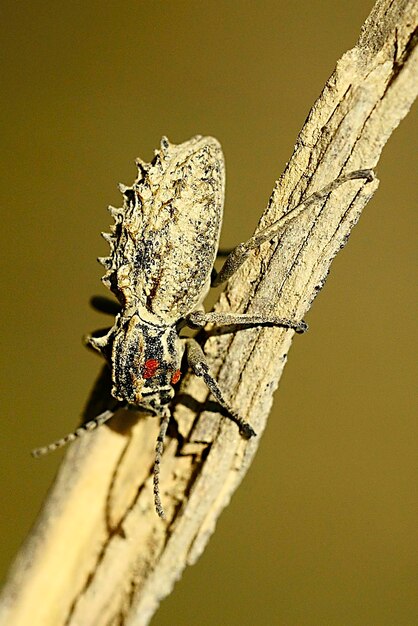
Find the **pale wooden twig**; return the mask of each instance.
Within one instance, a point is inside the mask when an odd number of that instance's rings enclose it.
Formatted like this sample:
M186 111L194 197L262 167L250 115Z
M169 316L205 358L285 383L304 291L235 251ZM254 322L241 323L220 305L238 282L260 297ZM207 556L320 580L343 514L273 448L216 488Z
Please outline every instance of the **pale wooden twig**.
M162 461L161 485L168 521L164 522L155 515L152 492L152 469L158 420L142 416L136 421L124 415L70 447L37 523L12 568L1 599L0 624L18 626L101 625L122 624L131 626L146 625L163 597L167 595L187 564L193 563L202 552L219 515L248 468L261 438L243 441L234 425L208 410L196 414L196 402L205 402L208 393L201 381L188 377L181 388L182 400L174 413L179 432L169 440ZM418 86L418 66L416 36L418 6L415 0L378 0L362 31L358 45L343 56L311 112L299 136L293 156L274 189L269 206L259 224L269 225L304 195L320 188L345 171L375 167L385 142L412 105ZM231 280L215 308L220 311L257 311L268 306L269 312L292 318L302 318L325 280L332 259L345 242L362 209L377 187L377 181L367 184L355 180L334 191L325 203L308 209L291 224L278 242L262 245ZM227 390L233 405L248 420L261 435L294 332L270 328L209 337L204 347L223 390Z

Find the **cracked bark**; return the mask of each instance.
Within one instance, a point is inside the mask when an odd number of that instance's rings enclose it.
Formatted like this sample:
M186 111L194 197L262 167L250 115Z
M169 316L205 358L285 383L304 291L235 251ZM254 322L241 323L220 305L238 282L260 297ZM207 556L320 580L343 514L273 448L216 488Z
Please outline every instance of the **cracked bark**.
M242 479L256 451L260 438L242 441L235 426L217 414L203 382L187 375L180 392L162 462L161 489L168 522L161 521L154 512L152 490L152 468L158 421L141 414L137 418L122 411L109 425L70 446L39 519L13 565L1 598L0 624L56 626L60 624L147 625L159 603L169 592L187 564L194 563L204 549L221 512ZM269 204L259 226L269 225L306 195L319 189L341 173L360 168L375 168L387 139L411 107L418 87L417 19L418 5L412 0L379 0L365 23L357 45L340 59L334 72L314 106L298 138L292 158L274 188ZM323 284L333 258L346 241L363 208L377 188L377 181L367 184L353 180L331 194L325 202L310 208L291 223L279 240L261 246L230 281L216 306L217 311L256 312L268 305L270 313L301 320ZM220 335L208 334L204 344L212 369L235 408L262 434L294 332L267 328ZM106 382L103 378L88 413L97 413L106 400L99 394Z

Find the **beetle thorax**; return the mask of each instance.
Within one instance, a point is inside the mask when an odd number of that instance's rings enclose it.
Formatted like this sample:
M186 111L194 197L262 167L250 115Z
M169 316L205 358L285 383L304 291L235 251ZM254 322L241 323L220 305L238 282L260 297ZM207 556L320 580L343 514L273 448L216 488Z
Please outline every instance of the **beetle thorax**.
M175 326L167 326L154 324L141 318L140 314L136 313L130 316L122 315L117 316L110 340L112 344L110 357L111 361L113 385L112 394L116 399L138 406L158 411L159 407L168 404L174 395L173 385L178 382L180 375L180 368L183 349L182 343Z

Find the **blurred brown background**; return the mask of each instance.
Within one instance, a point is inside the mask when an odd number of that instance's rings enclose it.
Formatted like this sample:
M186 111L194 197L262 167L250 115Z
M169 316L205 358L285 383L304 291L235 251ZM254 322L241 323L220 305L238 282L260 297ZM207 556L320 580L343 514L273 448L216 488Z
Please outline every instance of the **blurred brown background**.
M2 164L2 308L1 549L2 575L34 519L61 457L59 453L35 462L28 451L73 429L101 363L81 347L80 336L108 321L88 308L89 296L106 291L100 283L101 268L94 259L108 249L98 234L110 225L106 204L121 204L116 182L132 183L135 174L134 157L149 159L163 134L178 143L197 133L215 135L222 143L227 161L227 194L222 246L231 246L249 237L285 164L307 113L342 53L353 46L373 2L317 0L246 2L242 0L147 2L142 1L65 3L3 2L3 116L5 152ZM310 333L295 339L268 428L251 471L218 523L217 531L196 567L190 568L153 620L155 626L277 624L281 626L336 625L410 625L418 623L417 574L417 426L413 410L414 349L411 287L413 254L412 239L416 177L416 120L411 113L387 144L378 170L381 186L333 267L325 288L309 313Z

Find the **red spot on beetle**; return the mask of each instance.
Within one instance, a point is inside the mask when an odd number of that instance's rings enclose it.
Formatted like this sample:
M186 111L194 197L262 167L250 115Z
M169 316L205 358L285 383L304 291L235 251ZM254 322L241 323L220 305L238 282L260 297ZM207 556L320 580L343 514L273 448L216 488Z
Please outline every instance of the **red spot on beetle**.
M179 381L181 376L181 372L180 370L176 370L173 374L171 379L171 383L174 384L175 384Z
M144 362L144 369L142 375L144 379L152 378L155 374L159 366L159 361L154 359L150 359Z

